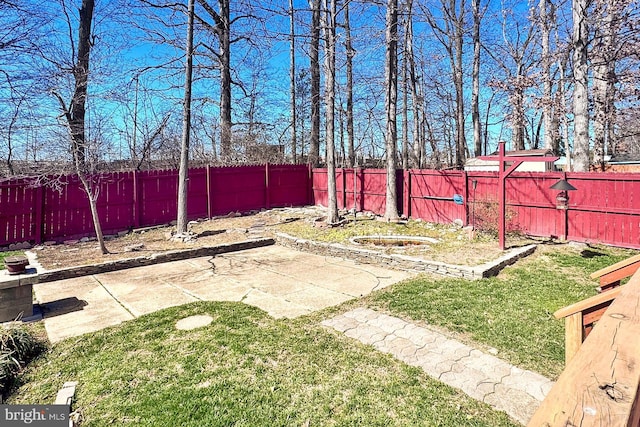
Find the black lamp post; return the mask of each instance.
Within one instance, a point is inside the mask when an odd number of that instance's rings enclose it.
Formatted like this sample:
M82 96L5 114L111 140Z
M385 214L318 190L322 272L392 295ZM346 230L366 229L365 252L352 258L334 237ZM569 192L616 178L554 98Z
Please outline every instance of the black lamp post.
M578 190L567 181L567 180L563 178L550 187L551 189L560 191L556 197L556 208L559 209L567 210L569 205L569 200L568 191L573 191Z
M568 237L568 216L569 200L568 191L573 191L578 190L568 182L564 177L549 188L560 191L556 197L556 209L564 211L563 218L564 219L562 240L566 241Z

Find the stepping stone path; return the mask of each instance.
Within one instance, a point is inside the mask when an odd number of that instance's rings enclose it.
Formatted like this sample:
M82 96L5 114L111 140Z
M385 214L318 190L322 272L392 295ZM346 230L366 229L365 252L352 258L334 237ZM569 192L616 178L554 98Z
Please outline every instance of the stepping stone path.
M484 402L498 410L504 411L515 420L526 424L533 415L542 401L553 385L552 381L536 373L515 367L494 356L485 353L447 337L440 333L370 309L359 308L321 322L324 326L332 328L367 345L371 345L378 350L390 354L409 365L422 368L428 375L462 391L474 399Z

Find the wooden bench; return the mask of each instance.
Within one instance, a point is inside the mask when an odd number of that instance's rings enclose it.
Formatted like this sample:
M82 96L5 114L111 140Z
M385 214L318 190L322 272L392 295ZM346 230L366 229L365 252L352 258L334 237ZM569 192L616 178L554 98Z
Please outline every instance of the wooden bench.
M628 427L640 425L640 403L638 396L640 380L640 272L636 271L628 283L558 311L555 315L582 316L580 323L575 317L568 322L567 329L574 328L574 333L583 332L585 320L593 313L602 311L603 315L580 347L576 342L577 349L558 380L528 424L529 427L603 426L612 427ZM602 304L611 304L602 310Z
M578 351L583 342L591 332L595 323L599 320L613 301L619 294L623 287L617 287L558 310L553 315L558 319L565 318L565 365L568 365Z
M619 293L621 280L631 276L640 268L640 254L594 272L589 276L593 279L599 279L600 285L598 289L599 294L556 311L553 315L558 319L565 318L565 364L569 363L591 331L594 325L600 318Z
M589 275L593 279L599 279L600 285L599 292L603 292L619 286L622 279L629 277L635 273L640 266L640 255L637 255L597 271Z

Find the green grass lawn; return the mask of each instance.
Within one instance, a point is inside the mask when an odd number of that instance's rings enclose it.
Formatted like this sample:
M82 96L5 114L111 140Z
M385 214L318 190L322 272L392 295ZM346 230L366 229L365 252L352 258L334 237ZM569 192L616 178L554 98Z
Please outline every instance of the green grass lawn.
M426 322L462 334L463 339L497 349L500 357L518 366L536 371L551 378L557 377L564 367L564 321L555 319L553 314L557 309L594 295L598 284L589 278L590 273L638 253L634 251L606 247L575 249L562 246L552 247L540 245L536 254L506 269L497 277L475 281L434 277L422 277L407 281L382 292L372 295L369 305L397 315Z
M430 378L420 370L323 328L309 318L292 321L274 320L258 309L239 303L205 303L201 302L160 311L100 332L59 343L30 369L23 378L24 384L8 403L51 403L64 381L79 381L74 407L81 411L85 420L83 426L121 425L151 426L514 426L506 416ZM177 319L196 314L208 314L214 318L212 325L190 331L178 331L174 326Z
M594 294L597 283L588 277L591 272L638 253L623 249L541 245L534 255L504 270L498 277L476 281L420 276L358 300L295 320L274 320L261 310L239 303L197 303L168 309L98 332L58 343L25 372L21 386L8 403L51 403L64 381L79 381L74 407L84 415L84 426L120 425L151 426L335 426L513 426L508 417L427 376L424 372L320 326L321 319L358 306L367 306L454 331L460 339L477 346L497 348L498 357L553 378L563 370L564 323L553 318L553 311ZM210 326L190 331L175 330L175 321L194 314L210 314L215 320Z

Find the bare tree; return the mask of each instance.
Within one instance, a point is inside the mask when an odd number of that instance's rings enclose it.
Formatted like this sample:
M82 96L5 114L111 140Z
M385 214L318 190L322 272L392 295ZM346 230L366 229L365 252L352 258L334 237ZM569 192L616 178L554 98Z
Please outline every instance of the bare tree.
M295 17L293 0L289 0L290 28L290 91L291 125L291 146L292 162L297 164L297 118L296 95L296 61L295 26Z
M319 156L320 138L320 73L319 56L320 34L320 0L310 0L310 5L312 13L310 49L310 71L311 77L310 86L311 97L310 99L311 105L310 109L311 113L311 128L309 158L309 163L313 166L318 166L320 160Z
M482 14L480 7L480 0L472 0L472 5L473 25L472 36L474 49L473 54L472 83L472 99L471 103L472 113L473 135L474 145L474 155L478 156L482 155L482 141L480 117L479 104L480 82L480 56L481 48L480 29Z
M399 218L397 203L396 174L397 164L396 156L397 134L396 112L397 108L397 54L398 24L398 0L387 0L386 25L385 41L386 45L385 66L385 89L386 131L385 135L386 147L386 202L384 218L389 221L395 221Z
M561 118L562 123L564 147L566 159L566 163L565 170L569 171L573 171L572 158L572 154L569 139L569 119L564 107L567 102L566 100L567 96L565 88L567 85L567 65L569 54L568 50L566 55L561 55L557 62L558 62L558 70L560 77L557 96L556 107L563 106ZM560 110L555 116L560 115Z
M590 0L572 0L573 22L573 78L574 82L573 95L573 142L574 146L573 161L573 170L577 172L585 172L589 170L589 82L588 55L589 34L588 11L590 4Z
M408 21L405 21L405 33L402 60L401 71L402 69L401 84L402 99L401 114L402 137L401 154L401 167L404 171L409 168L409 149L408 112L409 108L408 85L408 74L407 39L406 35L407 31L407 25Z
M346 0L344 6L344 17L345 39L346 61L346 120L348 144L348 149L349 167L354 167L356 162L356 156L354 142L354 126L353 103L353 59L356 53L352 45L351 27L349 11L350 7L350 0Z
M414 34L413 23L413 0L406 0L406 17L405 40L406 40L405 53L408 63L408 70L409 88L411 92L412 108L413 160L414 166L419 168L423 166L425 154L424 142L422 136L424 134L421 130L421 119L424 115L421 108L425 101L419 93L419 88L415 57L413 45Z
M208 0L198 0L198 2L206 12L208 16L214 23L209 23L202 15L195 15L196 20L213 34L217 37L218 45L217 52L212 46L202 45L217 58L219 64L220 80L220 99L219 103L220 113L220 119L219 123L220 129L220 156L223 162L229 161L231 157L232 139L232 104L231 88L232 84L231 71L231 27L233 22L238 18L231 20L230 13L230 0L217 0L218 7L217 11L213 8Z
M463 50L465 30L465 0L439 0L439 9L438 16L428 9L425 10L425 15L429 24L433 30L436 38L443 46L449 59L452 81L455 91L455 163L458 168L463 168L468 150L466 142L465 129L464 86L463 59Z
M620 42L617 35L624 22L630 20L630 16L624 16L628 1L619 2L608 0L596 1L596 10L594 14L596 22L592 51L593 83L593 98L594 112L593 117L594 153L594 163L604 171L605 155L607 147L615 147L615 137L614 133L616 112L615 96L617 79L616 67L620 54Z
M551 66L552 60L550 48L550 35L553 23L554 17L553 13L549 14L549 6L551 3L551 12L554 8L551 0L539 0L539 24L541 32L542 55L541 62L542 69L543 91L542 103L543 111L544 137L544 147L557 153L558 151L558 139L556 135L557 129L554 125L553 114L553 104L552 91L553 81L551 71Z
M87 143L85 131L85 119L90 67L90 54L92 43L92 26L94 7L94 0L83 0L79 12L79 24L77 40L77 53L73 54L76 59L71 74L74 81L74 91L68 105L59 92L53 90L53 95L57 98L69 132L73 160L75 171L81 182L84 190L88 197L94 227L102 254L108 253L104 240L97 208L97 200L99 193L99 188L90 175L90 164L87 160Z
M181 143L181 150L178 187L177 214L177 228L176 238L181 239L187 234L187 223L188 219L187 204L188 175L189 163L189 147L191 127L191 99L193 67L193 44L194 14L195 0L189 0L187 16L188 16L186 45L185 52L186 59L183 110L183 125Z
M326 120L325 124L326 128L326 150L328 185L328 210L327 223L332 224L337 223L339 219L338 215L335 170L336 166L335 155L335 102L336 34L336 0L325 0L325 9L323 12L325 48L325 100Z

